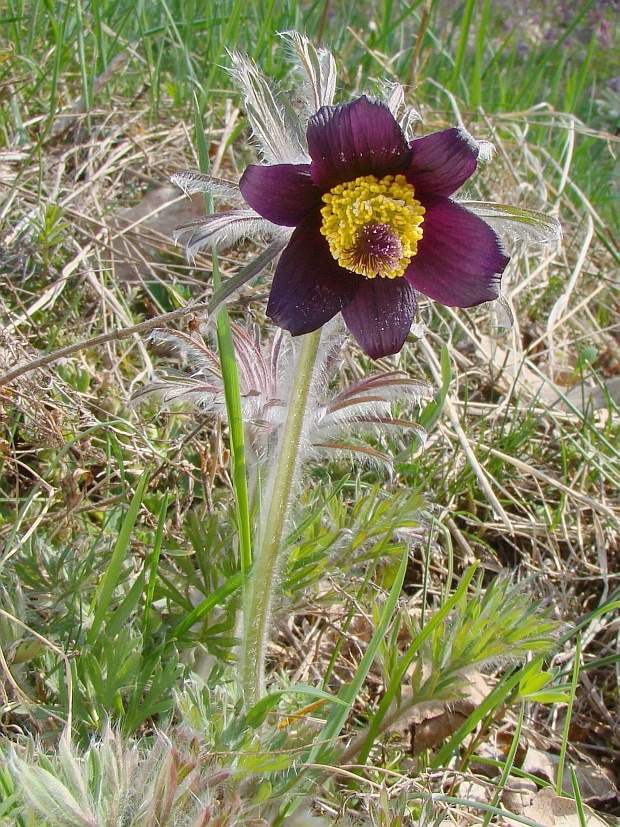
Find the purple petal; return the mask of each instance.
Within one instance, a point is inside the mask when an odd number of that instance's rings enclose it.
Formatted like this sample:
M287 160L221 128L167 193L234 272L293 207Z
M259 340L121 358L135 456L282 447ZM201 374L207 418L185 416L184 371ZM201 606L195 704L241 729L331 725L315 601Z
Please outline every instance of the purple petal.
M411 164L412 152L399 125L386 105L380 102L373 102L363 96L352 103L335 107L325 106L310 118L307 132L308 150L312 160L311 175L317 187L330 189L337 184L353 180L358 177L373 174L379 177L402 172Z
M410 330L417 307L417 294L411 284L403 278L390 279L378 277L364 280L354 299L341 311L347 326L365 352L372 358L376 359L400 351Z
M269 221L282 226L297 226L310 211L321 204L321 193L315 186L310 175L310 164L283 164L268 166L248 165L239 183L242 195L249 206Z
M464 129L452 128L411 141L410 145L413 153L411 166L405 173L407 180L414 185L417 195L426 193L436 195L449 196L463 185L475 171L477 166L478 150L474 140Z
M438 197L424 199L426 211L422 225L423 237L418 244L418 250L405 273L405 278L421 293L447 306L468 307L499 298L501 275L509 260L501 241L493 229L480 218L468 210L447 198Z
M316 210L306 217L293 233L289 243L283 252L275 272L266 313L277 325L290 331L292 335L301 335L315 330L327 322L352 300L362 281L361 277L348 272L339 266L330 253L327 243L320 232L321 220L320 212Z

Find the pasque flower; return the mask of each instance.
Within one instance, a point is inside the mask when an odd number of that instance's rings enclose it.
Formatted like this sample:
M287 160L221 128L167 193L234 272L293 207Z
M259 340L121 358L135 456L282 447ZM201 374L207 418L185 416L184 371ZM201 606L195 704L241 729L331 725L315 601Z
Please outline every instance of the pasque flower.
M332 398L321 395L327 337L320 328L339 313L363 349L375 359L399 351L410 331L420 293L447 305L470 306L500 298L500 281L509 259L492 224L525 225L529 234L542 240L557 236L557 223L527 211L485 203L458 203L451 198L476 170L481 146L463 129L455 128L411 140L408 128L413 113L406 111L398 121L405 97L401 86L384 87L385 103L363 96L348 104L334 106L336 75L334 58L326 49L317 49L298 32L284 34L292 47L298 78L293 102L248 59L231 54L232 74L242 89L244 109L261 157L261 165L249 165L238 184L188 169L171 177L186 193L207 192L210 214L175 231L175 240L185 235L188 258L204 247L214 249L249 236L272 240L269 247L215 288L209 304L211 312L279 256L266 312L278 326L302 337L295 363L279 374L281 332L274 338L273 357L265 359L258 347L234 343L239 373L220 366L185 336L181 347L198 369L171 389L160 383L153 389L163 393L164 401L186 397L212 408L221 405L219 374L221 370L229 422L238 428L233 446L239 519L241 568L244 574L242 680L245 705L251 709L263 695L269 626L282 558L287 550L286 536L298 489L298 473L309 448L351 448L330 438L347 422L355 427L407 424L391 414L390 404L405 387L420 398L426 393L403 374L370 376ZM257 458L268 466L261 471L260 516L253 545L239 426L239 408L250 413ZM226 202L232 209L212 212L212 201ZM218 333L231 353L221 316ZM284 375L287 394L279 393L277 380Z
M329 50L317 49L300 33L286 33L299 72L294 101L260 73L255 65L240 55L231 55L232 74L243 92L244 108L263 163L248 166L239 184L189 170L174 174L171 180L189 194L202 191L233 209L218 211L177 229L174 240L184 236L189 259L203 248L228 246L248 236L271 240L269 246L216 291L211 303L213 310L279 256L267 312L277 325L297 335L315 330L339 312L363 349L373 358L393 353L401 349L416 311L419 293L449 306L468 307L500 297L500 281L508 259L496 230L542 244L562 237L557 219L528 209L485 202L453 200L458 189L474 174L483 146L462 128L453 128L410 140L410 123L420 116L404 107L404 91L398 84L384 88L385 102L363 96L348 104L333 106L336 83L335 61Z
M349 104L322 107L309 119L306 136L310 163L249 165L240 180L240 191L248 205L272 224L295 228L278 262L266 313L277 324L297 336L315 330L341 311L347 326L365 352L375 359L401 350L417 309L418 292L447 306L468 307L496 299L500 293L500 279L509 259L497 234L482 218L450 198L477 169L478 145L464 129L452 128L409 141L387 105L363 96Z

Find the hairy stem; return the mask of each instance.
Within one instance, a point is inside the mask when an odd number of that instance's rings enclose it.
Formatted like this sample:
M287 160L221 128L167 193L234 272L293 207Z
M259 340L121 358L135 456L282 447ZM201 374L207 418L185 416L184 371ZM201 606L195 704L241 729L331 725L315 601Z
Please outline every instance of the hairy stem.
M266 518L258 553L251 571L244 611L244 647L242 667L242 680L246 705L249 709L262 697L264 689L265 659L274 590L276 583L284 534L294 488L294 477L298 462L304 422L321 332L320 329L303 337L301 348L291 391L286 421L280 445L280 452L267 499L265 503Z

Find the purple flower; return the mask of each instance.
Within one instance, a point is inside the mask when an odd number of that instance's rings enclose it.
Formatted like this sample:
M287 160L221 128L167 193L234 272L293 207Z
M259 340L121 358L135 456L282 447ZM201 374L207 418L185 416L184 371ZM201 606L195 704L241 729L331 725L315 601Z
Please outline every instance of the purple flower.
M416 313L418 292L447 306L470 307L499 297L501 276L509 259L496 232L480 217L449 198L476 170L479 148L463 129L448 129L409 142L387 105L361 97L349 105L323 106L308 120L307 141L310 162L248 166L239 184L247 205L272 224L295 228L277 266L267 309L268 316L279 326L298 336L317 329L341 311L347 326L365 352L375 359L401 350Z

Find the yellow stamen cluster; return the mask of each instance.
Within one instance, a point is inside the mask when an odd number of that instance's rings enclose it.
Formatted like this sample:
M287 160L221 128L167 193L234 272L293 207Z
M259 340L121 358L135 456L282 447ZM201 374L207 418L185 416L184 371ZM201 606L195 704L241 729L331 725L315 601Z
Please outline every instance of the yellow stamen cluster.
M344 268L369 278L377 277L394 278L402 276L417 250L417 245L423 234L421 226L425 209L414 197L414 188L403 175L388 175L380 179L371 174L334 187L322 197L325 205L321 210L322 220L321 233L326 237L332 257ZM379 239L375 250L372 246L372 228L380 228Z

